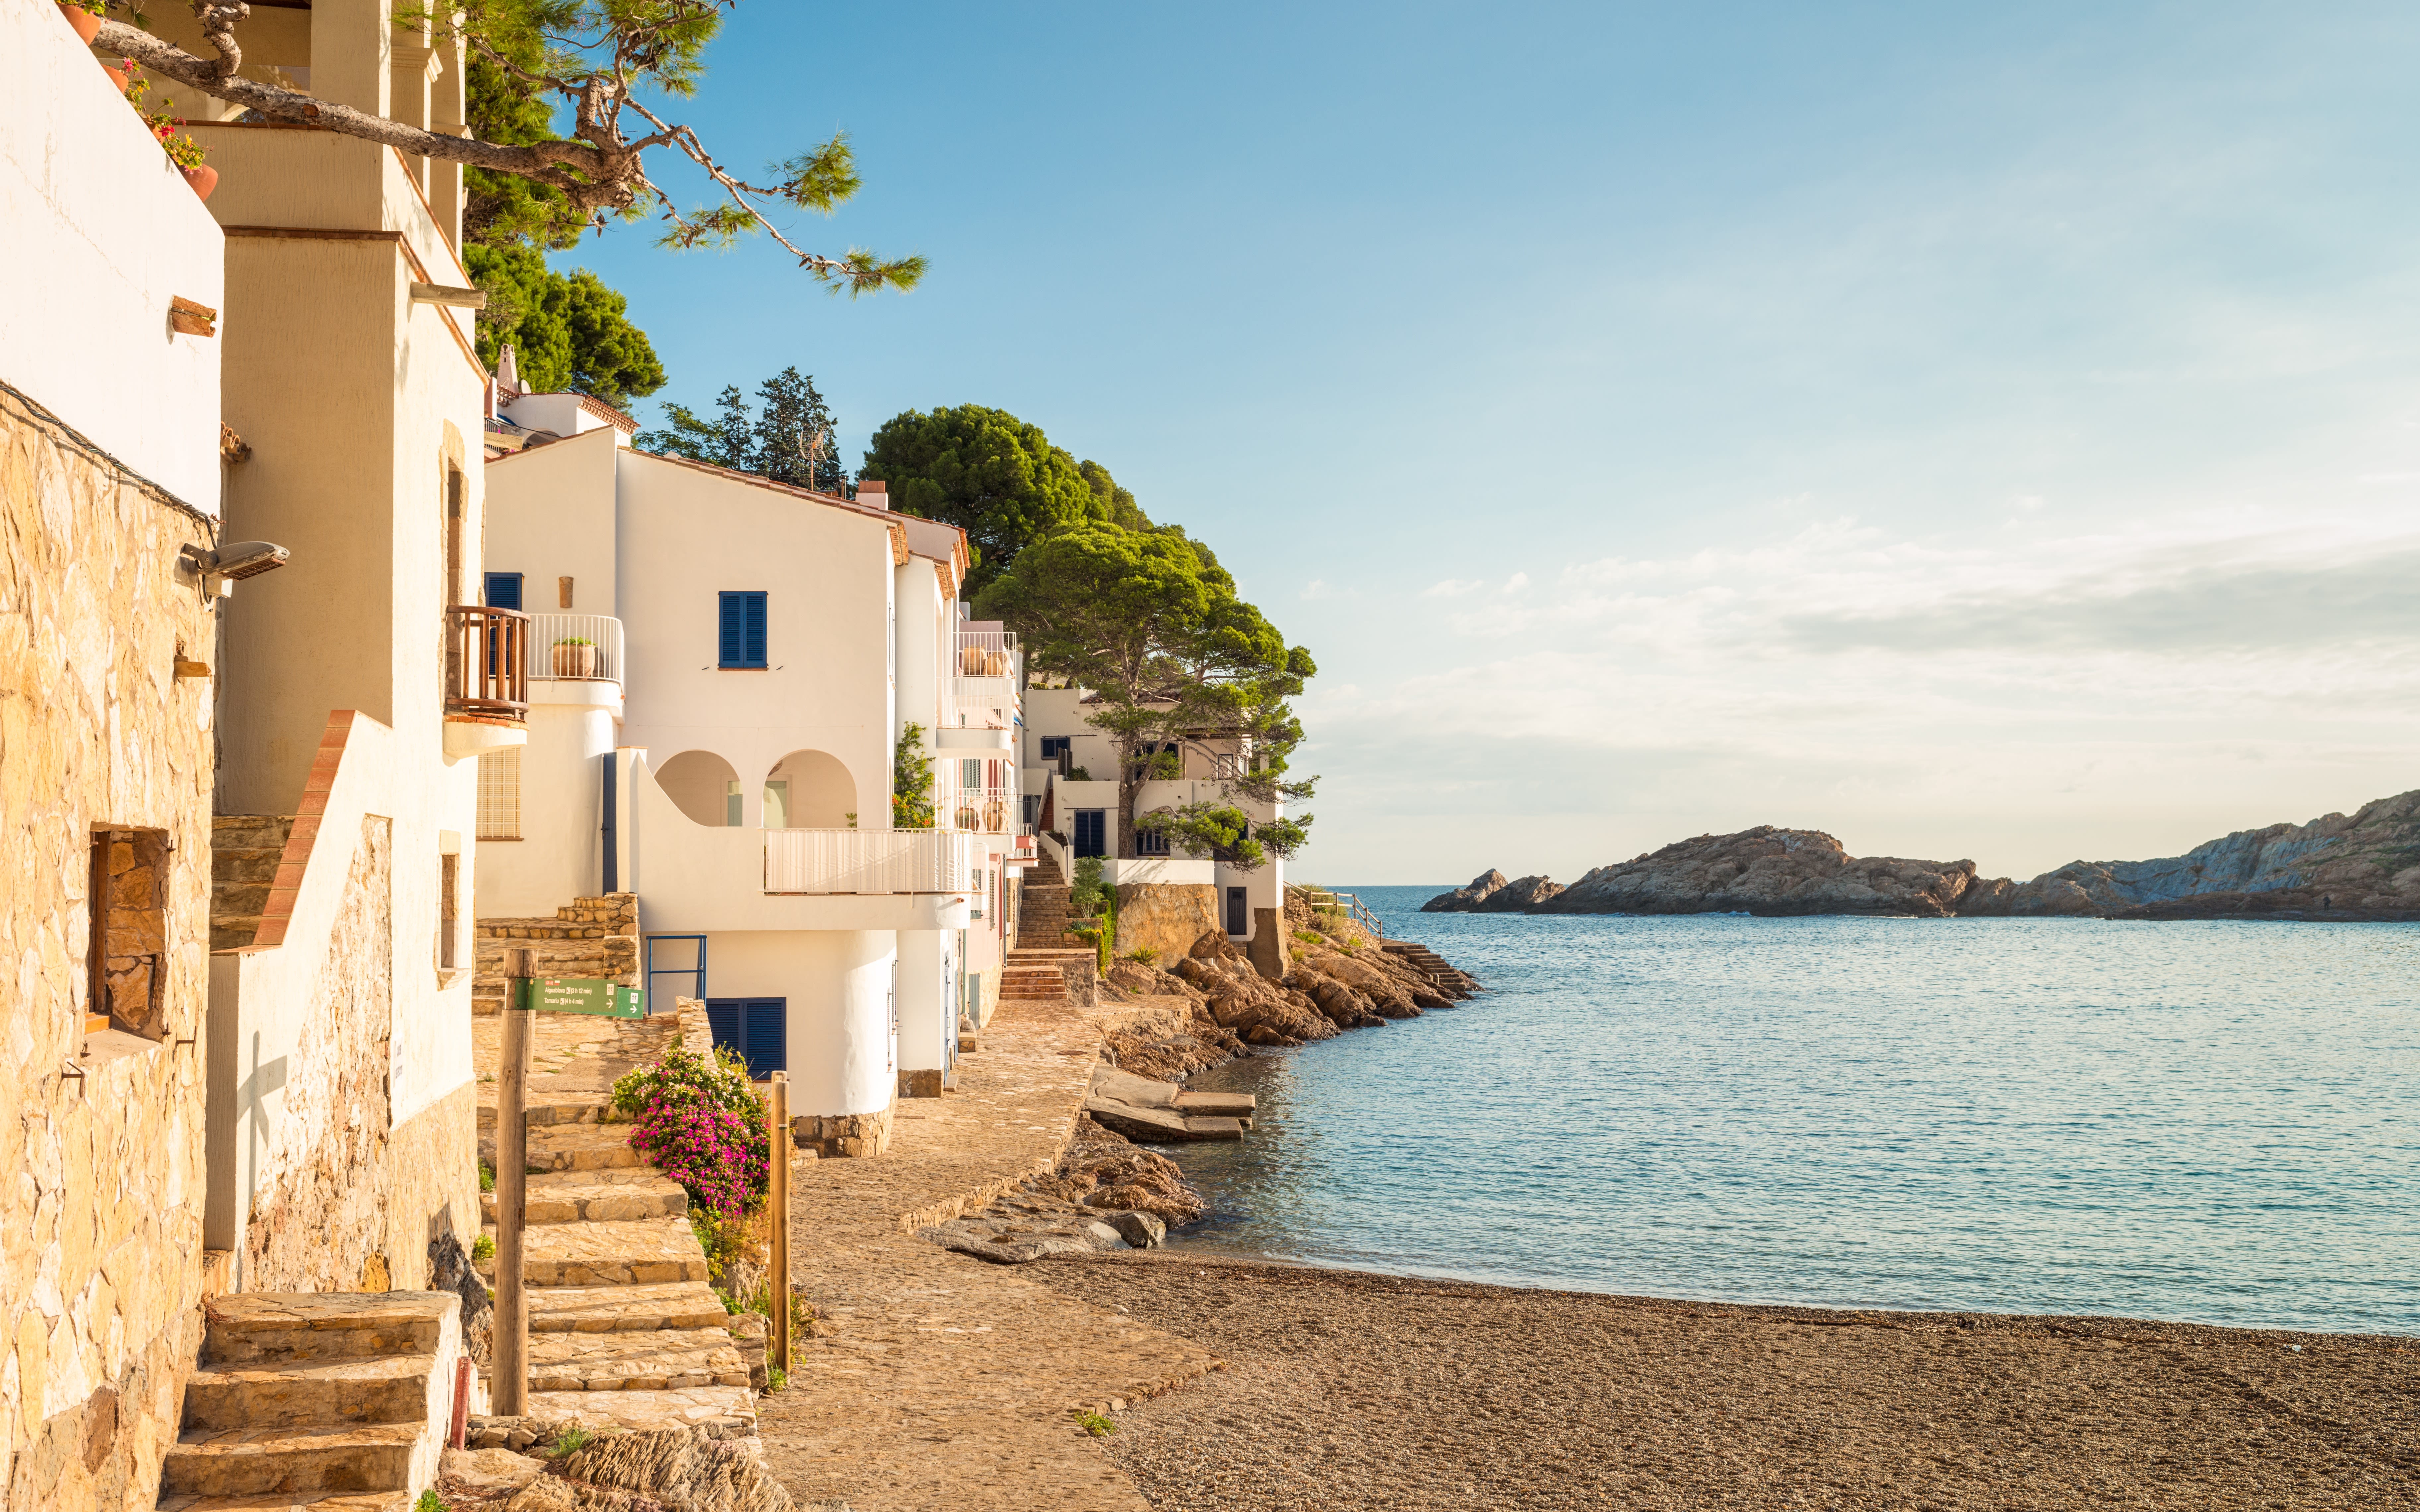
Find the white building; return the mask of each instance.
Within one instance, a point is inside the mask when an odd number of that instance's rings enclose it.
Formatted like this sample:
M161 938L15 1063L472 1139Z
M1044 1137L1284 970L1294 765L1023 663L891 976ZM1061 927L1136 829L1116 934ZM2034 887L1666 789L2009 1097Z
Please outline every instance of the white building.
M720 1036L744 1052L759 1075L785 1068L803 1131L834 1154L878 1150L895 1095L937 1095L952 1072L960 1017L980 1023L998 997L1010 869L1019 864L1015 736L1021 670L1012 638L966 625L958 589L969 560L961 531L890 511L878 483L854 501L629 447L627 420L578 395L511 397L502 409L518 425L556 435L489 464L488 599L529 613L530 744L487 758L479 828L485 915L540 914L578 895L620 889L638 895L649 990L706 997ZM908 727L933 767L933 827L894 826L893 755Z
M1120 801L1119 759L1114 740L1090 722L1100 705L1097 695L1083 687L1033 687L1026 692L1022 779L1027 793L1026 812L1045 852L1069 868L1077 858L1102 857L1104 880L1121 887L1204 888L1210 914L1236 943L1249 943L1263 928L1282 929L1283 859L1275 856L1249 870L1187 853L1148 831L1125 831L1113 822ZM1170 742L1155 754L1176 760L1176 776L1144 779L1137 789L1130 821L1199 802L1231 804L1255 827L1284 815L1282 800L1264 801L1242 795L1233 787L1251 753L1235 736L1204 733ZM1122 846L1122 832L1133 833L1133 845Z

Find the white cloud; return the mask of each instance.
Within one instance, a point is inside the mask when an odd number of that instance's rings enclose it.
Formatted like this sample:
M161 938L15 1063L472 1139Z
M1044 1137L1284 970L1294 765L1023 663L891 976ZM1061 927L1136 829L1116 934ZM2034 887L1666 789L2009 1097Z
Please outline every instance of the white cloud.
M1447 598L1464 596L1485 586L1481 579L1449 579L1438 582L1424 591L1422 596Z

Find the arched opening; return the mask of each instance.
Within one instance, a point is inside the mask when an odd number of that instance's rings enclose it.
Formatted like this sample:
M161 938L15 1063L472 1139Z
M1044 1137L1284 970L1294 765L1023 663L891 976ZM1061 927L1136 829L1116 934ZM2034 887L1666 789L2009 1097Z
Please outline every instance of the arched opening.
M851 812L858 808L857 787L846 767L835 757L817 750L797 750L783 757L766 777L764 826L769 828L849 828ZM859 827L886 827L859 815Z
M683 751L664 763L655 773L659 786L688 818L700 825L719 827L742 824L742 795L735 768L720 755L705 750Z

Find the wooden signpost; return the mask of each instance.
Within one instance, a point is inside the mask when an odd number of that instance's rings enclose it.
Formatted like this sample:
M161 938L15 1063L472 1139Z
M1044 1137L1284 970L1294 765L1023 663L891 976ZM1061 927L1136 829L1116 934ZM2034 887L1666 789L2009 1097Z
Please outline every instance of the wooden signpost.
M527 1163L526 1108L534 990L532 952L523 947L509 951L507 995L503 1018L498 1084L495 1188L497 1227L491 1412L498 1416L522 1416L527 1411L527 1312L524 1289L524 1232Z
M789 1245L791 1142L788 1109L788 1086L786 1071L771 1072L768 1099L770 1167L768 1177L771 1242L769 1316L770 1364L787 1375L791 1367L791 1281Z

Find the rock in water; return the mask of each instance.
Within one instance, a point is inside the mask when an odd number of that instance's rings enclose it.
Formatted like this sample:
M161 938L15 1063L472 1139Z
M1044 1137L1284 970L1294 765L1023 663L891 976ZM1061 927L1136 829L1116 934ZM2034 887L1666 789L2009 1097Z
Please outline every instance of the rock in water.
M1472 912L1482 903L1508 886L1508 880L1501 872L1491 870L1476 877L1468 885L1431 899L1421 905L1424 912Z
M1722 836L1701 836L1619 864L1593 869L1573 886L1535 906L1532 912L1664 914L1741 912L1761 915L1906 915L1946 917L1954 914L1977 877L1972 860L1948 862L1885 857L1852 857L1829 833L1767 826Z
M1105 1212L1101 1221L1117 1230L1130 1246L1137 1248L1155 1247L1164 1242L1167 1225L1153 1213L1139 1211Z

